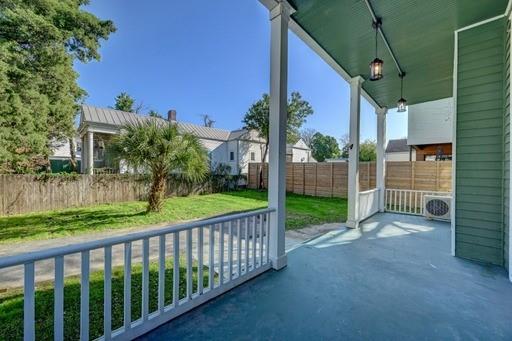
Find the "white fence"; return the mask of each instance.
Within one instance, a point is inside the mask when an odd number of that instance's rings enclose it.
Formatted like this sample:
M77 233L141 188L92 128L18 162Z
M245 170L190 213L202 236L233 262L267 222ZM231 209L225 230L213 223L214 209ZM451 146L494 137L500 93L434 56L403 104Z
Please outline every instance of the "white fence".
M272 208L178 225L162 229L142 232L128 235L8 257L0 258L0 269L20 265L24 265L24 340L35 340L35 267L38 261L53 260L55 265L54 282L54 340L64 340L64 273L65 257L77 253L81 253L80 340L89 340L89 300L90 254L93 250L102 249L104 254L104 307L103 312L104 322L102 339L129 339L139 336L250 279L270 268L269 253L269 221ZM124 272L123 327L112 331L112 250L113 246L124 246ZM132 242L142 242L142 310L140 318L134 321L131 317L131 290ZM150 241L153 237L158 239L158 307L156 311L149 311L149 291ZM180 250L180 233L185 234L186 283L186 297L180 298ZM173 279L172 288L165 288L166 246L172 240ZM193 284L193 262L198 263L196 291ZM167 290L172 290L172 302L166 306L164 298ZM206 266L208 270L208 286L203 288L203 270ZM198 237L193 244L193 236Z
M359 216L361 221L371 216L379 211L379 197L380 189L374 189L362 192L359 193Z
M399 189L386 189L385 198L385 207L386 211L390 212L407 214L418 215L424 215L424 197L427 195L451 195L451 192L427 191Z

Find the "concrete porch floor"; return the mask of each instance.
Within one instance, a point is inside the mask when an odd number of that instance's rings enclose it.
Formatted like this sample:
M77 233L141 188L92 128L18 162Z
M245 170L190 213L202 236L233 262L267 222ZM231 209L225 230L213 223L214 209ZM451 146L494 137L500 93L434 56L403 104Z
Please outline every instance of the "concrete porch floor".
M188 340L211 339L237 340L332 339L450 339L512 340L512 287L503 268L482 265L450 256L450 227L447 223L428 221L420 217L389 214L378 214L365 222L360 230L344 230L332 231L293 250L288 255L288 266L280 272L269 271L202 306L143 336L141 340Z

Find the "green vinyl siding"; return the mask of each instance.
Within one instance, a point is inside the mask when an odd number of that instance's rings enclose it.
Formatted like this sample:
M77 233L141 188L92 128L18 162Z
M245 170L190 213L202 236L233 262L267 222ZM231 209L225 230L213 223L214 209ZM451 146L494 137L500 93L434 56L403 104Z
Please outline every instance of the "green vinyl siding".
M504 196L504 209L503 213L504 231L503 237L504 245L504 264L508 269L509 261L509 214L509 202L510 195L509 191L510 187L510 52L510 21L507 21L507 28L505 36L505 51L504 56L505 66L505 77L504 96L505 100L504 123L503 125L504 129L504 170L503 174Z
M508 169L504 165L505 141L507 137L507 127L504 128L505 54L505 20L501 19L458 33L457 93L456 176L456 256L499 265L504 265L504 230L505 208L508 202L504 200L504 189L508 183L505 179Z

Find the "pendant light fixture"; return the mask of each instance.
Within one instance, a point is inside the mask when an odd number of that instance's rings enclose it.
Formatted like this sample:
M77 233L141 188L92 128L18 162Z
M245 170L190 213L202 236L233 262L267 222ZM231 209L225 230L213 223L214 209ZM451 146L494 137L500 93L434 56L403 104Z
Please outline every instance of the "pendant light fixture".
M375 30L375 58L370 64L370 78L368 78L372 81L376 81L379 80L383 78L383 64L384 62L380 59L378 57L378 31L382 23L380 18L377 18L373 23L372 25Z
M403 97L403 80L406 74L404 73L406 72L403 72L399 74L399 76L401 80L401 98L398 100L397 105L397 112L405 112L407 107L407 102Z

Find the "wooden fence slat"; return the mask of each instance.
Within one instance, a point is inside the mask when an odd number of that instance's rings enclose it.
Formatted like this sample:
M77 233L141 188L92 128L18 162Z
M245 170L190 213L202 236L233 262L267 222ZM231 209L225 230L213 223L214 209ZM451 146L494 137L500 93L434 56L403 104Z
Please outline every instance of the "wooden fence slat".
M339 162L335 163L287 163L287 187L288 191L299 194L346 198L348 187L348 162ZM451 173L452 165L451 161L391 161L386 163L386 188L399 189L408 189L430 191L451 191ZM360 185L362 191L371 189L376 186L376 162L360 162ZM254 177L249 177L248 188L255 188ZM265 164L263 177L265 178L268 167ZM255 165L249 163L249 169Z
M91 176L87 175L76 175L76 177L51 177L27 175L0 174L0 216L61 209L107 203L132 201L143 199L148 189L146 182L141 180L138 175L126 175L112 174ZM190 189L191 193L196 193L202 190L203 184ZM177 188L175 183L170 185ZM185 190L190 190L184 185Z

